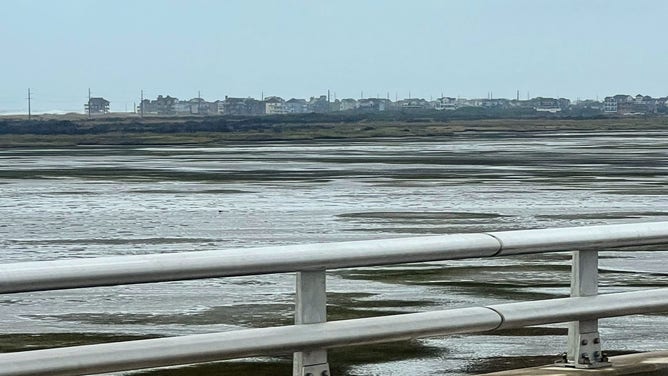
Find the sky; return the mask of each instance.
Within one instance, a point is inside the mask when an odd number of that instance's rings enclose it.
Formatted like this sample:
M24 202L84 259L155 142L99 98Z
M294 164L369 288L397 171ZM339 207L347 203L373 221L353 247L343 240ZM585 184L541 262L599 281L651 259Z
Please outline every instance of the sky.
M1 0L0 13L0 113L27 112L27 88L31 88L33 112L72 111L82 112L89 92L111 101L111 111L131 111L143 89L145 99L162 94L190 100L200 94L206 100L224 99L225 95L239 97L280 96L284 98L307 98L331 92L337 99L381 96L435 98L441 96L483 98L488 96L514 98L519 89L521 98L540 96L593 99L621 93L668 96L668 21L668 0L619 0L415 0L411 1L379 0L227 0L141 0Z

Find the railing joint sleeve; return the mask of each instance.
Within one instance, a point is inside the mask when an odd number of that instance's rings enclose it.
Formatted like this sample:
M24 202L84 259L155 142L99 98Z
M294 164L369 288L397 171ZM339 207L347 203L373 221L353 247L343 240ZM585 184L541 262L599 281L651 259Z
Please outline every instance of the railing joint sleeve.
M494 257L498 256L502 253L504 246L503 241L498 237L490 233L484 233L484 234L489 236L496 240L499 244L499 247L497 251L489 257Z

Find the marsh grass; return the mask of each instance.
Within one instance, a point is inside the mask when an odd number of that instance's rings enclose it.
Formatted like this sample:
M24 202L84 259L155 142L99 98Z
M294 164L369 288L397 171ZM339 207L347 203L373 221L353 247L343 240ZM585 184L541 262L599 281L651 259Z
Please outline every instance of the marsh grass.
M618 131L641 130L665 130L668 125L668 117L640 118L569 119L559 118L505 119L476 119L470 120L442 119L438 113L427 116L403 115L396 118L370 115L359 115L341 118L338 114L318 116L307 114L299 117L259 117L241 118L213 117L191 118L164 118L108 117L86 120L74 115L44 117L32 122L15 117L2 117L0 120L16 123L25 122L25 127L31 127L42 121L62 121L71 122L66 134L45 134L0 132L0 147L60 147L80 145L199 145L216 144L234 141L256 141L364 139L395 137L425 137L452 136L456 134L479 133L505 135L519 133L564 131L575 132L603 131L602 134ZM212 127L220 131L206 131Z

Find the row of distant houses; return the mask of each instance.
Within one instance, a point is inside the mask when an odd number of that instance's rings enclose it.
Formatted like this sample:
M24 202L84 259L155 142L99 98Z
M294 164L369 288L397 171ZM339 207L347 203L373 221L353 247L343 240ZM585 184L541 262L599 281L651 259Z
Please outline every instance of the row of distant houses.
M659 109L665 109L668 105L668 98L653 98L649 96L644 96L639 94L634 97L629 95L617 95L604 98L603 107L603 111L606 113L615 113L625 115L630 115L654 113L658 112Z
M169 115L203 114L236 115L272 115L310 113L321 113L345 111L370 112L375 112L411 110L453 110L464 107L506 108L521 107L530 107L539 111L558 112L570 106L570 100L566 99L536 98L526 101L513 101L506 99L460 99L445 97L429 101L421 98L403 99L394 102L384 98L346 99L330 101L327 96L323 95L318 97L312 97L308 100L293 98L288 100L275 96L268 97L262 100L251 98L239 98L227 97L223 100L212 102L208 102L200 98L195 98L188 101L179 101L175 98L159 96L156 100L146 100L136 109L144 114Z
M331 101L328 96L323 95L306 100L294 98L287 100L277 96L271 96L263 99L227 97L223 100L207 101L202 98L193 98L189 100L180 100L174 97L160 95L155 99L144 99L136 108L136 112L142 115L171 116L200 115L225 115L248 116L338 112L342 111L373 112L423 110L447 111L470 107L505 110L518 109L532 109L538 112L556 113L576 109L585 109L596 112L626 115L648 114L667 111L668 98L656 98L640 95L634 97L629 95L617 95L605 98L603 102L591 100L572 102L565 98L550 98L540 97L524 100L500 98L468 99L444 97L433 100L411 98L394 101L384 98L375 98L357 99L349 98ZM109 102L103 98L91 98L85 105L85 111L94 114L109 113Z
M160 95L154 100L145 99L136 107L136 112L145 115L175 116L184 115L237 115L242 116L287 114L294 113L322 113L331 111L331 106L326 96L313 97L308 100L294 98L286 101L279 97L268 97L262 100L251 98L243 98L227 97L223 100L218 100L210 102L200 98L195 98L188 100L180 100L174 97Z

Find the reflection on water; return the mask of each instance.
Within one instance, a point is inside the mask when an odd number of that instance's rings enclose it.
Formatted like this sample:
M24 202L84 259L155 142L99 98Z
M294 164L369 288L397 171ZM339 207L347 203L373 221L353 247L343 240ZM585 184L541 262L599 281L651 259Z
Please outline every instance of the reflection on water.
M668 132L639 135L623 134L486 134L437 139L399 139L298 143L232 144L215 147L144 148L122 147L0 150L0 241L2 262L217 249L448 233L667 220ZM294 278L290 275L261 276L8 295L0 298L0 323L5 333L87 332L120 335L174 335L289 323L291 316ZM330 314L332 319L437 309L562 296L567 293L569 258L559 254L335 271L329 272ZM425 351L405 357L387 357L380 363L350 362L344 369L353 375L470 374L481 358L555 354L564 351L564 335L549 330L513 335L457 336L416 341ZM604 254L601 280L603 292L668 286L668 253L638 251L630 253L612 252ZM603 320L604 347L619 350L649 350L661 348L666 344L644 339L668 337L668 330L663 316L639 316Z

